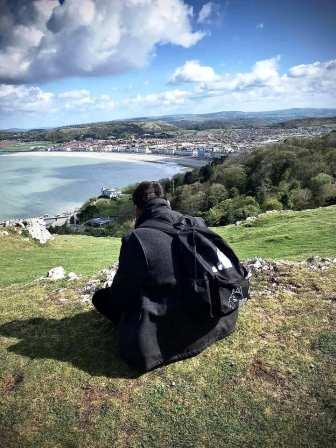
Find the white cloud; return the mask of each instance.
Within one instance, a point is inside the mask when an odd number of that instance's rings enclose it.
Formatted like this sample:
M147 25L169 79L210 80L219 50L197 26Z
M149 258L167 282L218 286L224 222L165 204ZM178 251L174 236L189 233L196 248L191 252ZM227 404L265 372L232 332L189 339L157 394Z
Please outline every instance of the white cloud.
M289 76L294 78L305 77L310 77L314 78L319 77L323 74L325 75L327 74L332 75L336 70L336 59L321 63L319 61L309 64L303 64L292 67L289 71Z
M0 112L5 114L14 112L15 113L19 112L28 113L34 112L41 113L49 111L53 109L55 96L53 93L44 91L38 87L29 87L22 85L16 86L0 84Z
M115 102L110 95L104 94L96 95L92 95L91 92L85 89L76 90L66 91L58 94L57 99L60 104L58 105L58 109L64 108L68 110L79 111L91 111L99 109L100 110L113 110L115 106Z
M260 30L264 29L264 23L259 23L256 25L256 29L262 29Z
M230 108L238 107L243 110L261 110L271 105L275 108L288 107L336 107L336 59L325 62L316 62L309 64L295 66L289 69L287 73L281 74L279 69L280 57L276 57L256 62L250 71L239 73L230 73L218 74L213 71L214 76L207 81L197 76L182 76L186 64L176 69L172 79L176 82L187 82L193 83L194 88L192 97L199 106L217 103L213 98L218 98L219 110L226 104Z
M206 90L229 90L227 91L241 90L258 85L271 84L277 83L279 78L278 69L279 55L277 57L256 62L251 72L232 74L226 74L220 75L215 72L211 66L201 66L199 61L188 61L182 66L177 68L170 79L170 82L176 84L186 82L195 83L199 83L199 89Z
M169 83L173 84L193 82L209 82L216 81L219 77L215 72L213 68L209 66L204 66L200 65L199 61L195 60L190 60L185 62L183 66L177 68L174 72L169 81Z
M76 90L66 91L56 94L51 92L45 91L40 88L35 86L17 85L12 85L0 84L0 115L11 114L49 114L62 113L62 111L82 112L86 111L105 110L109 111L114 109L115 103L110 95L103 94L101 95L93 95L87 90Z
M210 18L213 12L214 6L215 5L211 2L208 2L203 5L199 13L198 17L197 22L201 24L206 23Z
M149 107L156 108L167 108L184 104L192 92L176 89L143 95L139 94L116 101L108 94L93 95L89 90L83 89L64 91L56 94L51 92L45 91L36 86L0 84L0 116L5 116L6 114L27 115L35 114L38 118L43 113L43 119L47 115L67 113L71 113L75 115L78 113L95 113L95 111L102 111L109 112L123 109L138 110ZM149 114L148 108L145 113Z
M262 86L267 86L274 87L278 84L279 78L278 65L280 57L279 56L265 60L257 61L250 72L243 73L239 73L235 75L224 75L223 79L219 82L217 87L221 89L222 88L230 90L245 90L250 88L254 88Z
M126 98L122 102L123 105L128 106L142 106L140 107L151 106L155 107L168 106L179 105L184 104L186 99L191 95L191 92L176 89L172 90L144 95L139 94L133 97Z
M158 44L174 44L188 48L201 40L205 33L192 30L191 22L192 10L183 0L67 0L62 4L55 0L3 0L0 4L0 24L2 32L2 39L0 47L0 80L7 83L32 82L39 80L60 78L65 76L110 74L122 72L129 69L144 66Z

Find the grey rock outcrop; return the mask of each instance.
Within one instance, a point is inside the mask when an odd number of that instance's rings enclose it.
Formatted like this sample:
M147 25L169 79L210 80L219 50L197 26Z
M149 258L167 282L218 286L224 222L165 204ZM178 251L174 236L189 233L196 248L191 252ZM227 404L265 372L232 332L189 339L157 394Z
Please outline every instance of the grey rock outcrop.
M98 273L97 278L91 278L86 284L83 288L81 292L81 302L84 304L91 304L91 300L93 295L98 289L110 287L111 286L117 269L117 264L108 268L104 269Z
M272 260L266 260L259 257L256 257L247 261L243 263L246 268L252 272L261 271L276 271L282 268L299 267L299 266L307 268L311 270L324 270L328 268L336 265L336 257L326 257L314 256L302 261L296 261L280 260L276 261Z
M50 240L54 239L53 234L52 236L46 227L45 221L41 218L29 218L25 219L20 219L1 222L0 225L5 228L9 228L13 229L16 233L21 234L26 231L31 239L37 240L41 244L46 244ZM4 232L8 233L5 229L2 233L2 236L6 236Z
M38 241L42 244L44 244L48 241L54 238L46 228L44 220L43 220L39 218L33 218L23 222L25 226L25 228L31 237L32 238Z
M76 280L80 277L75 273L73 272L69 272L67 275L67 279L70 280Z
M65 278L65 271L63 267L61 266L59 266L49 270L48 275L48 279L53 280L57 280Z

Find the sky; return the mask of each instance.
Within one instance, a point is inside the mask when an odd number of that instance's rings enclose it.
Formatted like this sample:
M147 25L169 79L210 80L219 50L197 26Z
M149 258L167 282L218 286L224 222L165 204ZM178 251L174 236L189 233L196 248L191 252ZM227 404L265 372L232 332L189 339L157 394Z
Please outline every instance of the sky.
M0 0L0 128L37 128L145 116L186 113L204 113L229 110L260 111L300 107L336 108L336 0L330 0L98 0Z

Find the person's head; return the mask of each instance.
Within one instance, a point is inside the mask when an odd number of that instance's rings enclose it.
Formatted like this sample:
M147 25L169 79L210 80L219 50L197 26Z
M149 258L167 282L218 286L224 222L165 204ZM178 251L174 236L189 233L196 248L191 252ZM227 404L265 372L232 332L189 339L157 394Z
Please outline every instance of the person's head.
M139 184L134 191L132 197L133 202L135 206L135 213L136 217L139 217L145 207L146 203L152 199L159 198L163 198L165 197L163 188L159 182L151 181L144 181Z

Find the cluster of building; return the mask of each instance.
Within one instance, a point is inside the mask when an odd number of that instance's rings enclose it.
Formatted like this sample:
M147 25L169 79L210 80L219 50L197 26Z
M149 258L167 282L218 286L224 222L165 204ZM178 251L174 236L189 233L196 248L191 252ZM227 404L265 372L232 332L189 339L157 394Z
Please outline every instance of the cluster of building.
M83 140L75 140L60 144L55 144L38 149L48 151L65 151L72 152L81 151L96 152L139 153L155 154L177 156L188 156L201 159L211 159L219 157L228 153L243 150L251 149L261 145L270 144L282 141L290 137L310 137L324 134L330 132L331 128L324 126L318 127L313 127L288 129L271 127L219 129L193 132L185 132L173 137L168 137L164 138L147 136L122 139L111 136L106 139L101 139L87 138Z
M231 129L225 132L223 136L223 142L234 147L237 150L241 150L252 149L258 146L276 143L283 141L288 138L317 137L328 133L334 128L326 126L315 126L313 127L285 128L271 127L265 127L253 128L247 127L243 128Z

